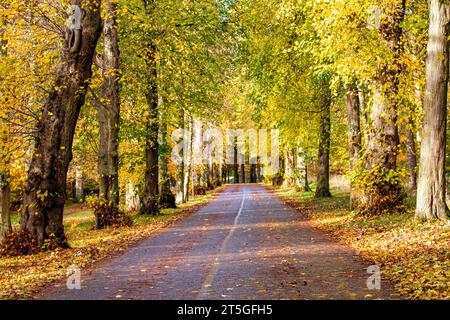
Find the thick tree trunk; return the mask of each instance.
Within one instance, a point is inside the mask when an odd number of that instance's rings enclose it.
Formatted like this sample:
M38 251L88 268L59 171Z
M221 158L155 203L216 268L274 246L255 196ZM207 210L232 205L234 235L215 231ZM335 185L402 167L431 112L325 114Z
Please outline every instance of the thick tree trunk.
M157 80L157 72L156 49L155 45L150 43L147 48L146 64L147 66L147 82L148 87L146 96L148 108L148 116L146 120L146 146L145 150L146 156L145 188L140 214L150 214L155 215L159 213L159 143L158 139L159 131L158 93Z
M418 181L416 215L420 218L448 220L448 210L445 197L446 191L445 166L446 150L447 99L449 68L449 50L448 45L450 9L450 2L442 0L431 0L430 13L429 39L428 43L426 67L426 82L424 102L424 112Z
M349 147L350 169L351 171L355 168L360 157L362 141L361 138L360 110L359 96L357 87L348 85L346 95L347 112L348 116L348 135ZM349 184L351 185L350 200L350 208L353 209L354 200L355 196L353 188L353 181Z
M373 122L373 127L370 131L368 136L366 165L368 170L372 169L379 166L388 170L396 170L396 159L398 152L398 142L399 138L397 124L396 126L397 116L395 110L391 110L391 107L387 105L389 103L379 87L373 89L374 91L373 104L371 112L371 118Z
M403 196L400 184L395 177L397 173L397 160L399 140L397 121L397 103L400 71L402 67L399 62L402 51L402 23L404 18L406 1L402 0L394 3L388 12L389 16L384 17L380 30L382 39L391 51L394 63L387 63L380 68L373 84L373 104L369 114L369 128L367 136L365 165L372 183L362 186L362 192L358 195L357 204L358 210L370 214L378 214L395 209L403 202Z
M330 117L331 107L331 94L327 91L330 91L326 87L322 94L322 98L320 118L320 135L317 166L317 185L315 195L315 197L319 198L326 197L331 197L330 187L329 183L330 169L330 156L331 134L331 121Z
M98 161L99 183L99 200L100 204L96 212L97 224L97 229L101 229L113 224L114 220L114 215L118 213L119 199L119 159L118 155L119 141L120 109L119 86L119 56L120 54L118 42L117 27L117 3L113 0L106 0L105 18L103 32L104 40L102 74L104 82L101 89L100 96L103 103L98 106L99 132L99 150Z
M21 228L31 233L35 238L40 246L44 245L45 240L52 238L58 246L67 247L63 224L63 210L66 197L66 183L68 166L72 158L72 149L73 137L80 110L84 103L88 82L92 74L91 68L97 42L101 32L100 11L97 2L88 1L76 0L71 3L77 5L83 13L81 17L81 30L73 29L68 29L64 52L61 57L60 66L56 80L45 101L42 115L37 128L39 132L35 142L35 148L28 172L28 176L24 192L24 198L21 221Z

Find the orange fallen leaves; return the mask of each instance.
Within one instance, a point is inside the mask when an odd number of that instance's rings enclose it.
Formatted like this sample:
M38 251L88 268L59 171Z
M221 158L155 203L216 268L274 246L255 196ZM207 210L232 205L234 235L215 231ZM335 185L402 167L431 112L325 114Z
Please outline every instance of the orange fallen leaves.
M347 195L341 194L333 199L316 201L310 197L301 196L297 193L284 189L280 189L276 193L289 204L310 218L312 225L325 231L338 240L356 249L364 259L380 266L385 277L393 282L397 291L407 299L450 299L450 228L445 222L422 222L415 219L413 213L399 214L377 217L359 217L347 209Z
M188 214L211 199L214 194L210 194L180 208L159 216L152 217L133 215L134 226L114 229L98 230L93 230L89 227L94 225L94 216L68 217L65 222L67 235L72 249L58 250L27 256L0 258L0 299L32 299L40 289L53 282L65 279L67 268L72 265L82 268L88 267L101 260L123 251L139 241L148 237L161 229L170 225Z

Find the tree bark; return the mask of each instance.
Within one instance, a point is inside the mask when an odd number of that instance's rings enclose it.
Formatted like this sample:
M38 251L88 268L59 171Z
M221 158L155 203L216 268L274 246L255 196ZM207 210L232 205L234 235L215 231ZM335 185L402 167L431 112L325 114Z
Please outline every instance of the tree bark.
M382 40L391 51L393 62L382 65L379 70L373 84L373 104L369 114L369 128L367 136L365 166L371 181L370 186L364 185L361 192L358 196L358 209L369 214L379 214L387 211L396 210L403 200L403 196L400 184L395 177L397 173L397 161L399 138L397 120L399 78L402 67L400 58L403 51L402 42L403 31L401 25L404 19L406 2L403 0L394 2L389 11L389 16L384 16L380 29Z
M184 192L184 186L185 166L186 152L188 151L183 148L181 157L181 161L178 165L177 167L176 178L176 202L179 203L185 203L186 196ZM179 125L181 129L185 130L185 113L184 109L181 109L180 112ZM176 141L177 145L178 144L183 141L183 139L187 135L183 134L183 138L182 136L179 141Z
M128 188L126 192L125 200L126 204L126 207L128 211L139 211L140 209L140 198L135 186L133 182L129 180Z
M239 173L238 154L238 141L237 137L234 137L234 175L234 183L237 184L239 183Z
M356 86L348 85L346 95L347 112L348 116L348 135L349 147L350 169L351 171L355 168L360 157L362 141L361 136L360 111L360 106L359 95L358 90ZM355 196L354 191L353 180L350 184L351 188L350 197L350 208L353 209L353 205Z
M356 163L359 159L361 148L362 141L361 136L360 111L360 106L358 93L358 89L352 86L348 86L346 96L347 94L347 112L348 116L349 146L349 154L351 165L351 169L355 168Z
M12 231L11 221L10 214L10 192L9 173L7 169L3 170L3 168L0 173L0 243L4 238L4 237Z
M176 202L175 195L172 193L171 188L170 178L168 166L170 154L170 148L167 142L167 122L162 119L161 134L162 146L162 150L160 158L161 178L160 206L163 208L176 208Z
M448 46L450 7L450 2L442 0L431 0L431 5L429 11L430 16L429 37L427 52L426 71L426 82L424 102L424 115L418 181L416 214L418 218L447 220L449 211L445 200L446 188L445 169L446 147L447 107L447 98L449 66L449 50Z
M187 124L187 137L186 135L187 143L184 145L187 147L185 151L185 163L183 191L184 197L184 203L188 202L190 197L189 192L190 186L194 187L191 182L191 178L193 178L192 166L193 154L193 133L194 127L193 118L190 114L186 114L185 120Z
M99 3L90 1L76 0L71 3L77 5L83 13L81 20L81 30L72 30L68 28L64 51L61 57L60 66L56 80L45 101L41 118L37 126L39 133L35 142L35 148L28 172L28 176L24 192L24 199L21 220L21 228L31 233L36 240L39 246L43 246L46 240L52 238L59 247L68 247L64 232L63 219L63 210L66 197L66 183L68 166L72 158L72 151L73 137L80 110L84 103L89 79L91 78L92 72L91 68L96 46L101 30Z
M259 183L263 182L264 178L263 174L262 173L262 166L260 157L257 157L256 174L257 182Z
M251 164L250 167L250 183L255 183L257 182L256 171L256 164Z
M84 198L83 179L83 174L79 167L75 168L75 200L78 204L79 203L83 202Z
M330 171L330 156L331 134L331 120L330 116L331 108L331 94L328 88L324 88L328 85L323 85L324 89L322 93L322 98L320 118L320 131L317 167L317 186L315 194L315 198L331 197L329 181Z
M11 157L9 148L10 140L10 124L3 121L0 122L0 243L6 235L12 231L10 212L10 157ZM0 31L0 57L7 55L7 44L3 37L3 28ZM8 109L5 116L9 116Z
M114 218L114 214L118 212L119 200L119 157L118 153L119 143L120 108L119 87L120 74L119 69L119 59L120 54L118 41L117 26L117 3L113 0L106 0L105 19L103 29L104 40L102 74L103 78L103 82L100 93L102 103L98 107L99 133L99 150L98 161L99 183L99 199L100 205L96 213L97 221L97 229L101 229L113 224Z
M308 168L304 153L304 152L301 148L297 148L296 155L297 155L296 164L295 162L296 169L295 167L296 186L297 190L304 192L312 192L312 190L309 185L308 178Z
M158 95L157 76L156 46L152 43L150 43L147 48L146 58L147 72L147 85L148 85L146 97L148 108L148 115L146 121L146 160L145 183L145 188L141 210L140 209L141 214L150 214L155 215L159 213L159 143L158 139L159 129Z
M417 188L417 152L415 134L413 117L409 117L408 124L406 131L406 145L408 156L408 169L410 177L409 186L409 191L414 192Z
M284 183L286 186L293 187L295 186L295 149L291 149L291 150L286 151L286 154L285 159L286 157L285 166L285 179Z

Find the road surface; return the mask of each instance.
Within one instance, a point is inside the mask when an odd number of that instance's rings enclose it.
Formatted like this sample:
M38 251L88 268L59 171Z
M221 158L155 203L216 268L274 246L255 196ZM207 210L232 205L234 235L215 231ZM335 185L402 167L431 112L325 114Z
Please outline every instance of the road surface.
M397 298L388 282L382 281L381 290L368 290L367 285L369 264L365 262L351 249L335 242L320 231L313 228L301 214L287 206L267 189L259 185L231 185L214 200L191 216L179 222L172 227L142 242L121 255L100 264L88 272L81 273L82 285L81 290L68 290L64 281L44 291L39 299L86 299L90 300L119 299L223 299L262 299L266 300L279 299L363 299L367 298L380 299Z

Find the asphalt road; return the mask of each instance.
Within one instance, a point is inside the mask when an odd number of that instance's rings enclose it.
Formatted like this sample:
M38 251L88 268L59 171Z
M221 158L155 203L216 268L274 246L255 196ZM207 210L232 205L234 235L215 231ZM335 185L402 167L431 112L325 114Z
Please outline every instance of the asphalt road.
M291 299L384 299L397 298L388 282L382 281L380 290L368 290L367 281L371 275L367 273L368 263L364 262L352 249L336 243L323 233L313 228L301 214L290 208L264 187L257 185L235 185L229 187L213 201L191 216L179 222L174 226L140 243L123 254L98 265L93 269L81 274L82 286L80 290L68 290L64 281L44 291L39 299L86 299L90 300L119 299L231 299Z

